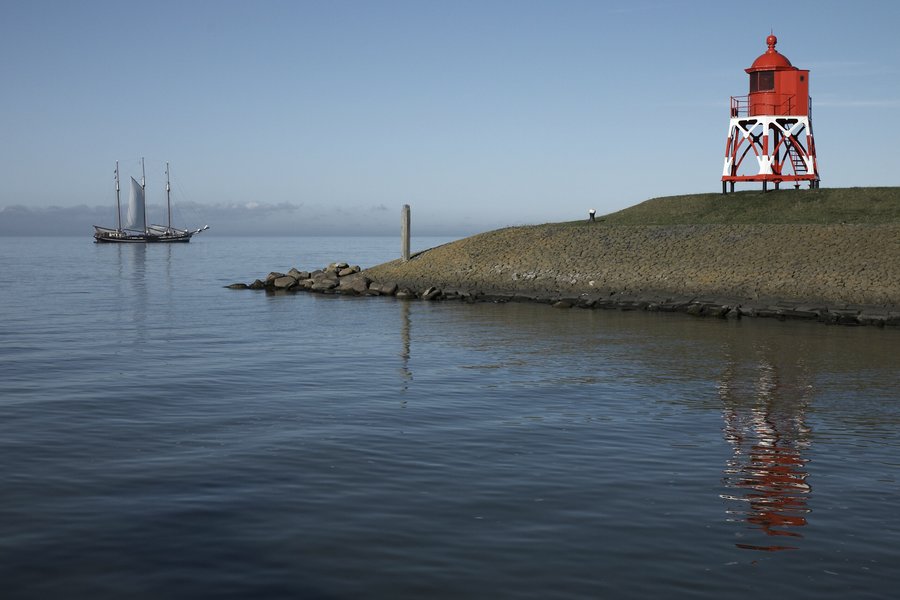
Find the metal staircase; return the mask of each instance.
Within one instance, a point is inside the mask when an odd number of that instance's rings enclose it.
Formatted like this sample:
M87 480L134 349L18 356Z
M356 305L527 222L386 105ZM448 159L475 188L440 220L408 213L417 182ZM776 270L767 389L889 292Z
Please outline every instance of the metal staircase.
M795 175L803 175L808 172L806 163L797 151L795 145L792 143L788 143L788 155L792 165Z

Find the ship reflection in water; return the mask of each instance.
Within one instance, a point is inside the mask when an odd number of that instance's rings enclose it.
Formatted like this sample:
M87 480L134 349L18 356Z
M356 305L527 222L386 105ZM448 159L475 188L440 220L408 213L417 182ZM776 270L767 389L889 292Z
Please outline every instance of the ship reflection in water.
M805 455L809 449L811 432L805 423L805 414L811 398L813 386L801 362L796 359L776 360L764 349L760 348L754 365L741 365L736 361L727 364L719 384L719 394L723 404L724 436L731 446L733 453L725 468L723 482L727 492L720 496L727 501L726 509L730 520L747 526L740 536L744 541L735 545L742 549L771 552L797 549L803 535L799 530L807 524L808 505L811 493Z

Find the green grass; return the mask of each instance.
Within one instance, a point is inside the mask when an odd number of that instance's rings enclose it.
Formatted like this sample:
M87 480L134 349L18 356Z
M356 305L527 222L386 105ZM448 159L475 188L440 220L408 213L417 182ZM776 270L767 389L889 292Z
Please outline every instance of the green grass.
M900 223L900 187L863 187L859 188L830 188L770 191L764 194L760 191L744 191L726 194L700 194L655 198L626 209L599 217L598 224L645 225L702 224L779 224ZM586 220L571 223L585 224Z

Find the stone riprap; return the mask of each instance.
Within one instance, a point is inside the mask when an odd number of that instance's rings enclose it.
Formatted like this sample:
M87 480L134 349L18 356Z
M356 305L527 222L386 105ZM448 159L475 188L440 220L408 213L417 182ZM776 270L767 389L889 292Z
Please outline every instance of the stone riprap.
M266 290L272 292L289 292L304 291L361 294L367 292L371 279L360 274L360 266L351 266L346 263L337 262L331 264L324 268L311 271L302 271L292 267L287 273L275 272L270 272L265 279L258 279L249 284L241 283L235 283L225 287L232 289L243 289Z
M342 263L311 273L276 273L247 287L289 291L297 289L334 293L389 295L407 298L550 302L558 307L611 308L686 312L690 314L728 318L751 316L816 320L847 324L900 325L900 224L772 225L692 225L636 226L587 223L513 227L480 234L418 253L407 261L397 260L358 272Z

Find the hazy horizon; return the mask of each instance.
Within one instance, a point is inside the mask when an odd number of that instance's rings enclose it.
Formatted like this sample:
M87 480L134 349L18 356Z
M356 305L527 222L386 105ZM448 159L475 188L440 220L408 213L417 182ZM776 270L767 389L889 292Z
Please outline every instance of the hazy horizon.
M271 205L247 203L228 205L212 205L192 204L173 210L173 226L192 229L210 225L210 230L204 235L253 236L265 235L382 236L400 235L400 207L396 211L380 206L356 206L332 211L321 205ZM116 227L116 206L27 207L22 205L0 206L0 236L92 236L94 225ZM466 236L483 231L522 223L487 223L484 227L463 219L444 224L419 215L412 207L412 234L416 236ZM148 221L157 224L166 224L165 205L147 204ZM125 216L124 202L121 216Z

